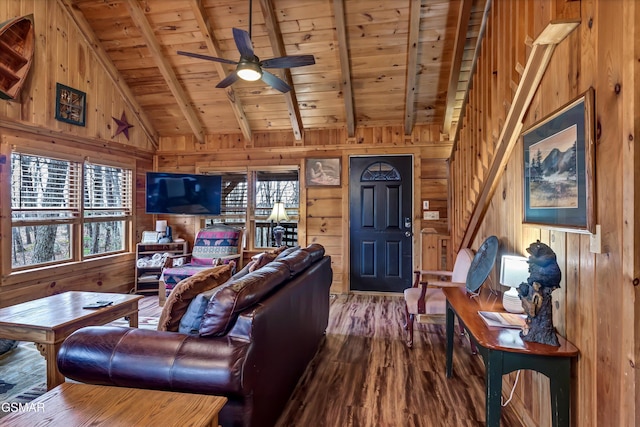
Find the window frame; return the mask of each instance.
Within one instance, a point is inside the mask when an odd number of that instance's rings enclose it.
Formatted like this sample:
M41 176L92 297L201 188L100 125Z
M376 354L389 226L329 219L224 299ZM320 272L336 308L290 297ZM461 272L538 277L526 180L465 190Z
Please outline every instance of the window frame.
M300 223L300 206L302 198L302 193L299 164L286 164L288 165L266 166L217 167L210 166L197 168L196 173L209 174L213 175L234 173L245 174L247 178L247 205L244 224L244 250L250 252L264 251L270 247L260 247L255 245L256 221L261 220L265 221L268 215L256 219L256 198L257 172L297 171L298 177L298 195L299 205L296 214L291 217L295 222ZM204 228L212 219L214 223L223 216L206 216L200 219L200 227ZM298 229L298 245L300 241L300 233Z
M6 260L3 264L3 270L10 274L33 272L48 268L87 262L107 258L116 255L129 254L133 252L133 227L135 216L135 177L136 173L135 160L124 161L111 155L102 155L95 162L91 157L71 152L63 149L53 153L49 150L41 149L36 146L13 146L7 152L9 159L8 166L6 194L2 199L8 201L6 213L9 219L7 229L10 236L15 227L42 225L69 225L71 236L69 240L70 252L69 258L41 263L18 266L14 266L12 261L13 251L10 240L6 238L8 242L0 251L6 253ZM27 156L32 156L69 162L71 168L77 176L78 182L75 189L75 194L69 197L75 200L75 207L58 209L61 211L67 210L71 212L70 217L48 221L44 219L33 220L13 219L14 209L11 202L12 186L12 157L14 153ZM97 210L94 208L85 208L84 198L85 168L87 164L123 169L127 175L128 195L128 207L110 209L124 212L118 216L109 216L85 217L85 211ZM122 221L122 240L123 246L120 250L84 255L83 246L85 224L109 221Z

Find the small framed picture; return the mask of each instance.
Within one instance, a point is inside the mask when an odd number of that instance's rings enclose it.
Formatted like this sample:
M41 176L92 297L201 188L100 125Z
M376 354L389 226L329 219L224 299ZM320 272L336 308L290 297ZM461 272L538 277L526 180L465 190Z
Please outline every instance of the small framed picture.
M56 109L55 118L60 121L80 126L85 126L86 93L59 83L56 83Z
M341 158L307 158L305 164L305 174L307 187L318 186L341 186Z

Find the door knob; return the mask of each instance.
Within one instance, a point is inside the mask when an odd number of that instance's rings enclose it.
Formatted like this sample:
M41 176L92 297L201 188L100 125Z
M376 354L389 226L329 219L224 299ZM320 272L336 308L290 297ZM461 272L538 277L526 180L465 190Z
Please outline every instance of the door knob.
M405 237L412 237L413 233L409 231L405 231Z

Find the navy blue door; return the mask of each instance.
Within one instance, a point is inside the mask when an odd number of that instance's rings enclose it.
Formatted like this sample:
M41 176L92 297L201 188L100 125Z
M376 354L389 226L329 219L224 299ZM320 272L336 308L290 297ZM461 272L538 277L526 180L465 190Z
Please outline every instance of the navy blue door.
M383 157L351 157L350 164L350 290L386 292L401 292L406 288L411 286L412 248L412 156L387 156Z

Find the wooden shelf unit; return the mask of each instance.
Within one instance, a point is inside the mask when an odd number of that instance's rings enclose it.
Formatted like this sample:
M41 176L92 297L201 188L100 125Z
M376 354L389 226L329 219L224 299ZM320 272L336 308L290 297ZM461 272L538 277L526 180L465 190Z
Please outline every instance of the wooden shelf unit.
M162 267L138 267L138 260L147 257L151 257L156 254L161 254L167 253L174 255L187 254L188 248L188 243L186 242L160 243L138 243L136 246L135 284L134 293L154 293L158 292L159 281L162 271Z

